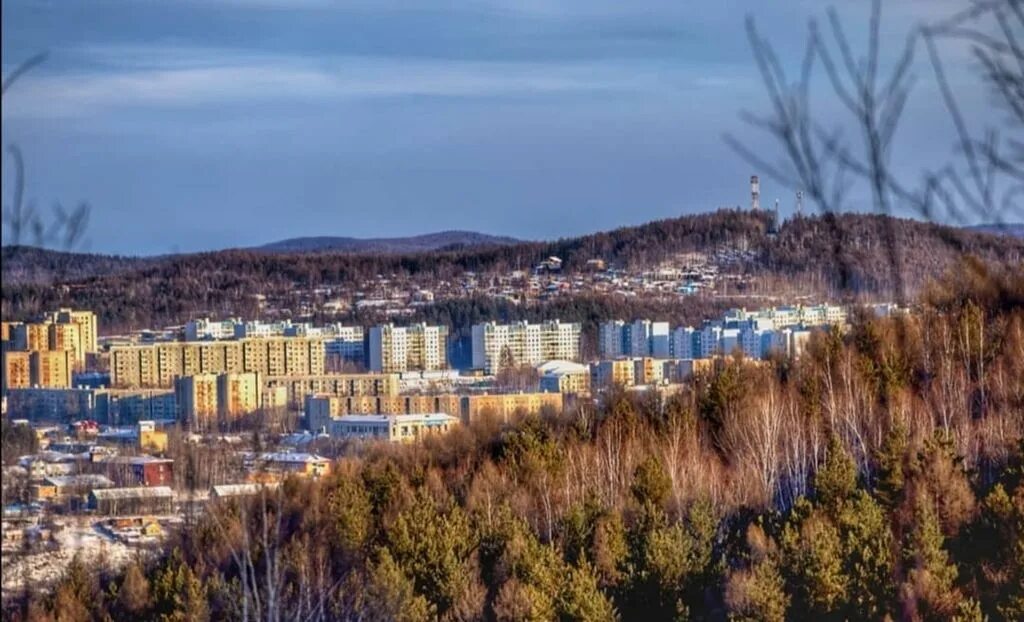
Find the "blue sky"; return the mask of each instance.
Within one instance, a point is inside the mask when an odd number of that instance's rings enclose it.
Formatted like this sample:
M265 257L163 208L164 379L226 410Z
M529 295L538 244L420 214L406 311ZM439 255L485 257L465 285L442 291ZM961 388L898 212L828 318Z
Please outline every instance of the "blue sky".
M766 104L744 34L743 17L751 13L789 67L797 64L809 16L822 17L823 2L661 2L498 0L372 2L243 0L167 1L4 0L2 19L3 73L42 49L51 57L13 86L3 101L3 143L17 143L25 154L29 196L42 208L86 200L94 207L84 247L89 251L148 254L252 245L302 235L398 236L449 229L467 229L532 239L566 236L748 202L747 180L753 169L722 143L723 131L748 136L750 146L774 159L770 143L746 130L737 117L741 109L765 110ZM915 171L951 146L930 127L944 116L926 79L907 106L911 122L901 137L898 165ZM886 1L885 54L895 53L909 24L949 13L962 3L946 0ZM865 25L867 3L841 0L836 5L855 33ZM963 60L953 59L954 81L963 87L967 112L983 109L984 97L959 80ZM779 198L784 212L792 208L793 192L762 178L763 202ZM11 161L4 151L4 206L10 202Z

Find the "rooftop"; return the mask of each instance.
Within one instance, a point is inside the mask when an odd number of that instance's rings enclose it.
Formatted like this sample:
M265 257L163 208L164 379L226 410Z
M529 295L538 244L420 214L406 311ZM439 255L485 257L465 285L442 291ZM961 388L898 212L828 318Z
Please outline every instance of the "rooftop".
M173 498L174 494L171 488L166 486L149 487L111 488L93 490L91 494L98 500L114 500L135 499L158 498Z

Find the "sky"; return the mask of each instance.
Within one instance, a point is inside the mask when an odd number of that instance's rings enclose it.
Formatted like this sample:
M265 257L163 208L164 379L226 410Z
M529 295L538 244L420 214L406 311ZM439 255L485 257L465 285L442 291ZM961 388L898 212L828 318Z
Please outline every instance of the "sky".
M729 131L771 161L780 155L772 143L740 122L740 111L766 111L766 98L745 36L744 19L749 14L777 49L786 70L796 71L810 17L824 17L821 0L715 2L578 0L351 1L309 0L5 0L2 5L2 61L4 77L24 59L45 50L49 58L19 79L3 97L3 205L10 205L13 165L6 147L15 143L25 155L26 197L44 212L57 202L69 207L85 200L92 210L81 251L144 255L249 246L297 236L389 237L459 229L530 239L550 239L749 203L749 175L759 173L725 144L722 135ZM934 128L944 117L933 87L924 78L907 105L908 127L900 132L897 166L912 172L950 149L950 138ZM947 15L963 4L952 0L893 0L885 2L883 66L895 59L910 25ZM984 114L986 96L966 81L967 60L953 57L950 71L969 117ZM839 0L834 4L856 40L867 25L867 2ZM795 193L762 175L762 203L792 212ZM825 115L832 113L827 84L818 80L813 94Z

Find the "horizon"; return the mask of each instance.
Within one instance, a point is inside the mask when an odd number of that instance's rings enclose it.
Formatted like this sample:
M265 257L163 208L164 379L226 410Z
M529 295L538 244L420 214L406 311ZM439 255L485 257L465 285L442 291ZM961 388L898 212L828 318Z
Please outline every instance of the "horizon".
M360 238L402 237L446 230L467 230L522 239L555 239L725 207L748 205L748 175L761 174L764 207L779 199L784 216L793 210L794 194L730 150L721 135L732 131L759 154L776 154L768 139L754 134L738 119L741 110L763 111L767 103L743 29L743 16L750 14L787 62L797 62L809 17L823 18L821 4L803 1L769 7L750 1L737 8L685 7L659 1L640 7L573 2L547 7L490 0L463 9L427 1L413 8L313 1L295 4L263 0L135 5L130 19L123 1L98 3L8 2L3 5L3 75L34 54L49 50L48 60L23 75L3 97L4 145L17 144L24 153L27 197L45 214L55 201L67 206L83 201L92 207L89 229L76 250L107 254L155 255L254 246L276 240L322 234ZM951 149L947 136L936 136L928 124L944 117L932 84L917 85L904 113L909 120L898 141L898 170L917 171ZM949 12L950 2L887 4L884 27L887 42L913 25ZM834 4L857 38L867 26L867 8L843 0ZM969 58L953 57L949 69L956 86L967 86ZM984 108L986 93L964 88L967 111ZM4 151L3 186L11 187L13 162ZM857 191L850 211L867 211L866 194ZM885 45L882 62L891 64L899 46Z
M366 250L327 249L285 250L266 248L284 243L306 240L345 240L355 242L388 242L406 240L444 234L481 235L491 238L501 238L506 236L475 230L465 229L422 232L404 236L378 237L361 237L322 235L303 235L264 242L249 246L232 246L173 252L147 254L106 252L84 249L61 249L31 244L0 244L1 249L24 248L51 252L116 257L131 259L158 259L199 254L236 251L264 252L274 254L295 254L325 252L336 252L340 254L371 254ZM638 223L627 223L612 229L602 229L582 232L576 235L533 239L514 238L505 245L554 243L563 240L586 237L618 230L641 227L669 220L704 216L722 211L750 212L748 208L720 207L715 209L650 220ZM1022 237L1014 232L995 232L990 229L997 228L1013 230L1024 228L1024 220L1019 221L983 222L968 225L938 224L975 233L1000 236ZM844 213L905 219L922 223L937 224L913 214L897 214L890 216L876 213L851 211ZM387 251L382 254L400 255L436 252L432 249L401 251ZM795 217L796 213L780 214L780 222L783 223ZM815 212L802 214L808 218L819 217L823 215ZM468 248L487 244L471 245Z

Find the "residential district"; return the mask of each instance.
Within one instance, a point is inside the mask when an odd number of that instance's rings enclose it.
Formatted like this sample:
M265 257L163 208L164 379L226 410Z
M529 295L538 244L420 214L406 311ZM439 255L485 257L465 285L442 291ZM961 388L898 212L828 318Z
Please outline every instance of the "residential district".
M453 346L447 326L382 324L373 326L314 325L304 322L195 319L182 326L117 335L102 335L94 312L63 308L25 322L2 322L2 406L5 426L20 426L34 441L35 452L5 460L3 475L4 592L29 575L42 580L54 575L78 549L122 560L159 541L168 528L217 499L262 493L289 476L319 478L330 472L333 460L374 443L409 443L487 418L505 422L527 414L552 415L587 406L613 387L666 397L732 355L758 362L772 356L798 357L815 331L845 327L851 308L826 304L731 310L698 326L671 326L667 321L608 319L597 326L595 359L584 360L582 325L557 321L476 324L471 329L471 362L453 367L449 354ZM903 311L890 304L875 304L863 309L880 316ZM193 450L209 457L198 468ZM189 454L188 475L179 461Z

